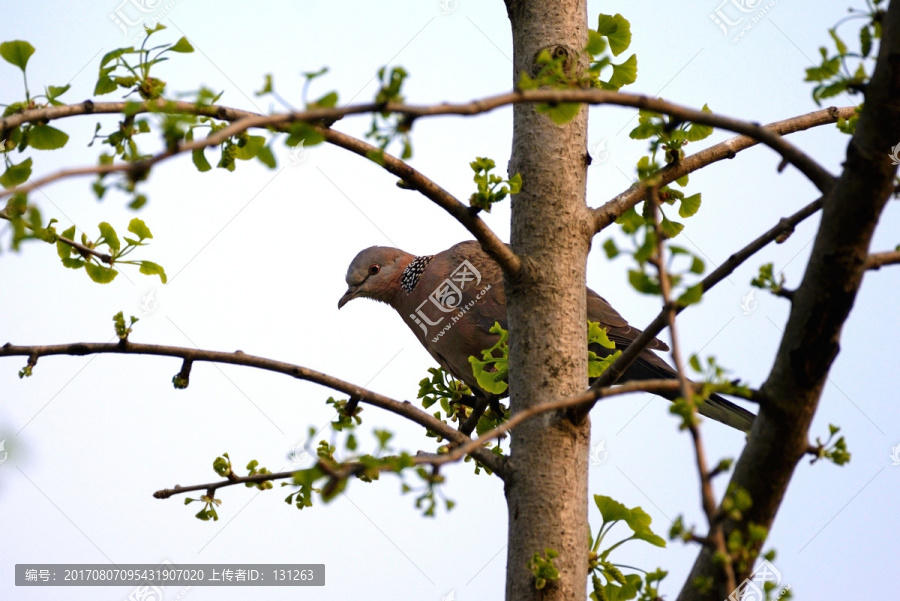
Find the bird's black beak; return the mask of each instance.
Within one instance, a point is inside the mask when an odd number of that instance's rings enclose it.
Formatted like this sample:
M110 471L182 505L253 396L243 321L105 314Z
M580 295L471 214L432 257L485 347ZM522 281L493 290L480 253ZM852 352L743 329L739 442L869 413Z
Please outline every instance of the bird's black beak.
M351 285L338 302L338 309L340 309L347 303L357 297L359 290L359 286L355 286Z

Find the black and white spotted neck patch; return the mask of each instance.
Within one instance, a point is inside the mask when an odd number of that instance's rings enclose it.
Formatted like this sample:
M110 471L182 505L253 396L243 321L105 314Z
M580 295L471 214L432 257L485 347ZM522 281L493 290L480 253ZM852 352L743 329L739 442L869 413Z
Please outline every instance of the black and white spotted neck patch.
M428 256L419 256L414 258L408 265L402 274L401 279L401 288L409 294L412 292L418 283L421 276L429 262L433 259L434 255Z

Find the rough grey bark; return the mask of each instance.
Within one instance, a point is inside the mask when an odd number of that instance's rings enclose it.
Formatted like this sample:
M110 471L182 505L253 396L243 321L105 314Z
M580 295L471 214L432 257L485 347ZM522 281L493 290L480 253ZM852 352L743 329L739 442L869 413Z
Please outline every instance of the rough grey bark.
M753 502L742 523L726 521L724 525L726 537L737 528L745 532L747 522L771 527L795 468L809 446L809 426L816 409L829 370L838 353L841 329L851 309L863 277L872 234L887 200L892 192L897 169L888 158L889 149L900 140L900 4L893 2L885 16L882 44L875 72L865 92L865 104L854 135L848 147L844 169L831 194L825 198L821 223L803 280L793 296L791 310L773 368L761 390L764 399L747 444L736 466L731 482L748 490ZM700 554L680 595L679 600L710 599L720 600L730 595L710 551L706 550ZM710 591L700 594L692 584L697 577L712 578L714 585ZM752 565L736 566L736 581L740 582L752 571Z
M585 301L585 269L593 223L585 202L587 109L583 107L578 117L564 126L558 126L531 105L519 104L514 107L514 132L509 174L521 173L523 190L512 199L511 247L523 259L519 275L506 281L510 330L510 402L513 413L583 391L587 379ZM512 437L510 467L506 481L509 533L506 598L511 599L586 599L589 423L574 424L556 414L547 414L519 425ZM575 62L587 39L586 0L568 0L550 3L537 0L507 0L513 35L515 84L523 71L533 73L534 59L543 48L566 53ZM543 553L546 548L557 550L560 579L538 592L527 563L535 552Z

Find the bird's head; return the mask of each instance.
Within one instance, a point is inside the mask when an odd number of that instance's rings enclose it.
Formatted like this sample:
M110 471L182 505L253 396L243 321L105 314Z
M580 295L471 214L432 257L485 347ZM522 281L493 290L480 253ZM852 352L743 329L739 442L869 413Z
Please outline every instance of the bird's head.
M338 303L338 309L342 308L346 303L358 297L368 298L387 303L395 307L401 290L401 277L407 266L414 257L407 253L395 248L377 246L368 248L360 252L353 260L348 269L346 277L348 288Z

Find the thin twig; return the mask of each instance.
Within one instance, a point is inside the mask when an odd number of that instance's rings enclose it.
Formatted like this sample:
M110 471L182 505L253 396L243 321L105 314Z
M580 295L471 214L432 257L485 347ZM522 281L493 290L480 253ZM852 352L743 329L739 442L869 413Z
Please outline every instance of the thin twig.
M90 255L107 264L112 265L113 261L111 255L100 252L83 244L62 236L58 236L57 241L70 246L78 250L83 256ZM0 211L0 219L11 220L7 211L5 208ZM25 223L26 227L31 228L30 224Z
M74 168L66 168L19 186L0 191L0 198L22 194L26 195L36 189L59 180L88 175L104 175L123 172L128 173L140 173L145 174L150 167L167 159L178 155L181 150L177 151L168 150L133 163L123 163ZM181 146L191 146L190 151L194 147L200 147L204 145L197 146L195 142Z
M689 405L692 415L686 420L694 448L696 465L700 477L701 499L703 509L709 525L709 533L707 537L713 541L716 551L724 557L729 555L721 524L717 518L717 506L705 450L696 415L697 409L691 384L684 371L676 322L676 304L672 298L671 284L666 266L665 251L665 236L660 223L658 188L654 186L648 190L647 200L651 207L656 243L656 254L651 261L657 269L663 306L670 334L672 359L676 367L682 397ZM726 589L734 590L735 580L734 570L730 562L724 562L723 568L726 578Z
M468 436L474 431L481 417L487 408L490 401L485 397L477 397L471 413L459 427L459 431Z
M499 439L524 421L541 414L566 409L602 398L637 392L669 392L679 389L680 383L667 379L628 382L613 389L591 390L553 402L534 406L515 414L507 421L474 440L470 440L446 453L438 454L423 454L410 458L415 466L427 465L438 467L458 461L467 455L471 455L480 461L475 452L483 448L486 443L494 439ZM298 470L265 474L255 474L251 476L236 476L216 482L187 486L177 485L173 488L160 490L154 493L154 497L164 499L176 494L181 494L198 490L214 491L221 488L238 484L263 482L291 478ZM337 470L320 461L316 465L327 469L332 476L340 478L348 478L363 470L373 469L371 465L364 465L355 461L343 463ZM378 471L392 471L393 467L388 464L377 466ZM700 386L691 382L690 386Z
M255 483L291 478L295 472L293 471L262 474L255 474L251 476L237 476L220 481L197 485L183 486L177 485L171 489L162 489L153 493L153 496L158 499L167 499L174 495L187 493L199 490L203 490L208 492L211 498L217 489L238 484Z
M514 414L505 422L499 426L483 434L477 439L469 441L447 453L438 457L439 463L432 463L436 465L456 461L487 441L498 438L528 419L540 414L587 405L593 406L598 399L635 392L649 392L653 393L670 392L679 389L680 384L676 381L668 379L651 380L631 381L613 388L590 388L581 393L555 401L535 405Z
M667 165L654 174L654 180L662 187L682 177L718 161L734 158L737 153L760 143L753 138L741 135L729 139L686 157L678 162ZM841 117L848 119L855 113L856 107L832 107L768 124L764 128L781 135L785 135L836 122ZM594 210L595 232L601 231L625 212L643 200L646 194L646 185L640 181Z

